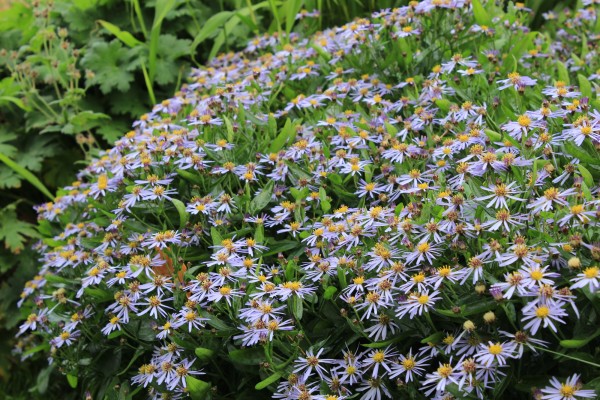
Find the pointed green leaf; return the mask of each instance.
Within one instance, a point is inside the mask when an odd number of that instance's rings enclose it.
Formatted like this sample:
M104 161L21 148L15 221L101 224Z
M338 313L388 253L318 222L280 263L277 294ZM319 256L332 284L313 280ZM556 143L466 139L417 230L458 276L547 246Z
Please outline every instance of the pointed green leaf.
M251 215L255 215L268 205L270 201L273 193L274 181L269 181L259 194L251 200L248 211Z
M473 14L476 22L480 25L485 25L489 27L492 23L491 18L479 0L472 0Z
M191 398L194 400L203 400L207 398L210 392L211 384L207 382L194 378L190 374L186 378L186 386Z
M186 211L186 207L184 203L177 199L171 197L171 201L174 205L178 212L180 221L180 229L183 229L188 221L190 216L188 212Z
M275 373L257 384L256 383L255 389L257 390L261 390L276 382L280 379L282 375L279 373Z
M109 22L102 20L97 21L107 30L120 40L126 45L132 48L139 45L143 45L143 42L139 41L130 33L126 31L122 31L119 27Z

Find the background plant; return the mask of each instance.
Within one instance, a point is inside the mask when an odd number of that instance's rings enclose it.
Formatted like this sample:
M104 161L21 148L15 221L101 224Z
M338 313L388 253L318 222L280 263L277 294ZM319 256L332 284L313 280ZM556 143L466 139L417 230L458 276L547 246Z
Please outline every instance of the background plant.
M14 1L4 3L0 13L0 204L0 240L4 245L0 252L1 301L0 312L0 328L3 339L0 343L0 396L29 396L48 391L64 392L65 381L50 379L50 371L37 364L23 364L12 356L10 350L14 344L12 333L20 315L14 310L21 288L34 271L37 256L30 250L30 239L39 237L32 206L50 200L57 189L71 182L80 166L127 131L132 121L175 92L192 65L199 65L221 51L228 51L245 46L248 37L260 33L289 32L293 26L307 32L342 23L357 16L367 15L378 6L393 6L402 2L384 2L294 1L289 8L283 2L221 1L208 2L189 0L165 1L60 0L56 1ZM293 17L301 8L322 10L319 18L296 21ZM33 393L18 395L31 388Z
M131 379L146 373L155 336L167 325L163 317L136 316L121 328L103 334L85 327L107 324L106 307L124 293L106 282L86 280L100 271L80 264L53 272L54 259L84 248L111 263L100 267L111 278L122 272L136 273L143 266L120 256L111 258L119 243L144 241L143 251L160 259L154 274L171 276L178 288L168 304L178 308L186 303L186 294L198 294L190 283L220 270L218 256L224 249L249 247L245 237L269 246L249 261L280 289L299 280L310 286L310 292L281 302L295 329L247 348L237 334L245 329L238 312L258 284L234 280L233 304L216 301L191 309L201 313L210 329L180 329L168 336L188 357L195 357L209 376L186 380L193 396L204 397L212 381L212 396L257 396L251 388L276 390L275 383L290 373L292 362L310 351L338 354L349 344L358 344L370 351L406 350L408 344L442 349L453 344L454 335L463 329L475 338L498 338L498 329L514 331L522 321L525 298L501 299L476 278L460 285L448 282L438 306L427 317L408 320L387 315L400 325L401 334L379 340L365 333L364 312L339 292L346 294L351 279L375 275L364 263L390 238L379 230L376 238L364 237L350 255L355 262L337 266L337 274L314 280L311 251L339 251L340 231L328 230L328 240L321 240L333 212L345 215L343 204L361 208L375 200L357 193L392 173L403 178L428 167L430 151L448 145L451 152L462 151L455 141L475 139L482 145L469 148L475 156L484 148L514 148L530 163L499 173L472 176L462 185L451 184L454 200L468 202L474 227L462 228L477 235L446 246L444 261L459 268L492 239L505 247L518 239L536 244L527 250L548 261L566 264L555 283L568 286L582 268L597 262L597 216L592 219L597 195L597 139L586 140L580 148L563 139L539 148L537 126L517 141L509 124L529 127L528 115L542 105L566 118L551 118L543 126L550 134L560 134L580 117L595 118L589 111L597 108L595 45L579 32L598 32L594 9L546 16L550 22L541 32L529 32L530 12L521 4L509 4L505 13L493 4L473 1L473 11L458 12L448 19L449 10L436 10L421 17L399 40L394 20L377 28L377 39L366 40L372 26L365 20L347 25L337 33L360 41L338 61L341 71L328 64L335 52L322 50L328 40L299 44L298 36L279 35L284 29L281 16L276 23L277 39L267 35L252 43L265 58L232 54L215 59L210 69L195 71L190 86L137 123L142 127L124 137L107 158L109 165L128 153L164 140L172 144L184 159L189 148L203 155L175 166L158 151L140 156L150 167L129 166L136 174L106 173L104 160L95 160L81 175L81 184L64 189L55 205L40 207L44 235L45 275L32 281L47 280L47 306L57 306L56 319L69 318L60 300L76 300L74 294L84 285L81 302L95 310L72 346L57 346L62 326L52 321L49 333L40 332L43 347L25 347L32 352L51 351L69 382L98 396L131 395ZM535 336L553 343L553 347L529 353L488 393L494 398L529 396L531 388L545 383L549 374L582 371L585 382L592 380L597 363L597 292L573 288L582 315L552 334L548 329ZM511 211L523 218L528 213L527 229L513 223L499 231L481 231L478 220L488 223L494 216L481 200L483 186L512 181L531 199L541 200L548 181L559 175L561 188L572 192L568 206L539 214L525 203L511 203ZM456 174L442 170L416 191L399 187L401 202L377 195L382 204L392 204L388 213L423 227L430 222L445 223L446 195L430 185L446 185ZM239 60L244 78L260 80L271 51L293 51L303 55L280 65L275 84L257 106L237 107L216 100L226 98L229 89L237 96L239 81L234 72L225 86L218 75ZM148 179L149 171L166 181L168 199L146 194L125 213L119 201L135 192L134 178ZM332 168L328 160L345 156L329 143L331 138L362 143L355 158L371 162L354 169ZM366 92L363 98L319 106L320 95L344 94L343 86L360 83L383 93ZM387 94L388 86L400 82L407 101L393 122L386 119ZM498 89L500 81L517 71L539 80L537 88ZM385 162L387 152L403 149L397 139L403 126L413 140L404 161ZM278 217L299 222L298 236L280 232L266 222ZM436 118L474 110L465 135L458 120L432 123ZM285 188L265 178L253 179L257 151L270 179L284 177ZM404 252L427 252L406 227L410 239L397 245ZM236 207L223 217L202 211L224 205L224 191ZM494 265L479 278L490 285L502 281L502 269ZM428 88L454 71L443 95L429 97ZM585 211L591 216L557 229L556 220ZM419 398L415 385L394 385L394 393ZM214 100L192 110L198 92ZM191 124L179 130L168 127L173 120ZM421 130L405 123L419 120L428 121ZM435 268L424 268L423 276L436 277ZM327 74L348 75L331 83ZM156 253L152 242L169 244ZM40 309L30 301L24 314ZM59 215L54 207L67 207L70 212ZM508 159L506 149L492 155ZM476 36L470 29L475 22L480 28ZM541 83L552 91L540 95ZM450 59L474 71L452 65ZM542 376L530 373L532 364ZM423 35L410 36L416 27Z

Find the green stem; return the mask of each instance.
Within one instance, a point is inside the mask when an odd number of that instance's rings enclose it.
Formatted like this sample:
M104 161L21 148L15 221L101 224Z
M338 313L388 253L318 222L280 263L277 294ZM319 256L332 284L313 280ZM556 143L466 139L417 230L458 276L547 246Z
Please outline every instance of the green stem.
M288 43L288 38L284 38L286 39L284 40L283 33L280 20L279 17L275 4L273 0L268 0L269 4L270 7L277 25L278 32L280 40L283 40L287 43Z
M144 22L142 13L141 8L139 2L139 0L133 0L133 3L136 15L138 19L139 24L145 38L147 39L148 35L146 27Z
M538 350L556 355L562 357L570 359L599 368L600 368L600 364L598 364L575 357L564 354L557 352L538 346L532 345L532 347Z

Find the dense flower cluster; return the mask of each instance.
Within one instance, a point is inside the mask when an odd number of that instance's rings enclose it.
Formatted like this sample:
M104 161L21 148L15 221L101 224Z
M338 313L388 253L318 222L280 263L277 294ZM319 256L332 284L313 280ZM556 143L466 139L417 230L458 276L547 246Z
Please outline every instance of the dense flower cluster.
M39 274L24 288L22 304L29 313L19 332L40 338L23 341L20 352L44 342L53 362L69 375L84 375L76 360L117 349L133 358L120 368L136 389L145 388L153 400L198 395L206 381L214 384L211 393L226 396L226 381L235 379L231 366L254 365L249 377L229 390L230 397L250 382L279 399L481 398L499 398L527 380L533 368L545 375L542 382L525 387L540 399L594 398L594 390L583 388L579 375L558 368L552 354L563 357L582 372L599 365L563 350L588 345L597 335L600 245L598 241L600 113L590 82L600 77L586 72L597 64L598 52L587 44L585 32L598 24L593 0L577 13L545 14L551 36L529 31L525 26L530 11L522 4L510 5L506 14L493 4L455 0L428 0L373 15L311 37L270 35L252 40L245 51L218 56L208 67L195 70L182 90L143 116L113 148L91 163L55 202L38 207L42 227L51 237L39 244L42 264ZM555 20L572 30L555 28ZM578 75L579 87L569 83Z

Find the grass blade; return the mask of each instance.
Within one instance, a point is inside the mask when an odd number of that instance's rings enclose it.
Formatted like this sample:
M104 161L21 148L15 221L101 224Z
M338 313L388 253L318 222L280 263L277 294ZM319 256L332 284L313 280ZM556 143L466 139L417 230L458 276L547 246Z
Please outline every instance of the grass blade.
M0 153L0 161L1 161L27 181L39 190L50 199L54 201L54 197L51 193L39 179L29 171L12 160L5 155Z
M149 50L148 73L150 82L154 81L156 70L156 65L158 49L158 42L160 34L162 22L171 9L175 6L175 0L157 0L155 8L155 14L153 23L150 34Z
M143 43L135 38L131 33L126 31L122 31L119 27L108 22L103 20L97 21L107 30L120 40L126 45L131 48L133 48L139 45L142 45Z

